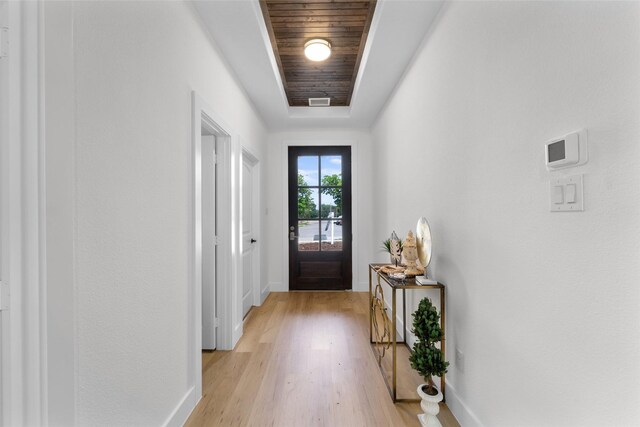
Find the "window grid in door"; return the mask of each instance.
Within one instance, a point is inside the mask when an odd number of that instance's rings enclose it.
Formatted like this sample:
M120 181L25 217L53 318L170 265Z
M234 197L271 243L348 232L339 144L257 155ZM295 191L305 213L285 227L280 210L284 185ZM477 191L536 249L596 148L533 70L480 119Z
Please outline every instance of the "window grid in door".
M342 203L343 185L342 180L343 172L341 155L303 155L297 157L298 173L297 181L298 207L298 251L342 251Z

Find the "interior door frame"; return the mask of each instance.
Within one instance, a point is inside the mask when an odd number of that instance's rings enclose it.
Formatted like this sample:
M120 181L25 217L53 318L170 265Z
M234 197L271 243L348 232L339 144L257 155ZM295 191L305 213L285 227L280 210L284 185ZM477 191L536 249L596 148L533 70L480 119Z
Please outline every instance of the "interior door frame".
M3 274L8 286L8 294L4 295L8 308L3 314L3 342L3 379L2 384L3 404L3 418L0 422L6 425L48 425L47 367L46 216L45 144L44 139L44 57L43 5L42 1L26 2L10 2L6 3L8 14L8 35L11 41L8 45L8 95L9 110L8 126L4 126L0 140L2 185L2 216Z
M253 153L251 149L243 145L241 148L242 159L241 160L241 168L245 158L252 167L252 227L254 238L258 241L254 244L252 259L252 298L254 306L260 306L263 301L261 281L261 248L262 243L260 221L261 192L260 177L260 162L258 157ZM242 173L240 173L240 177L241 195L244 191L244 183L242 177ZM240 205L240 213L243 212L243 197L239 197ZM240 226L240 232L242 235L242 223ZM243 252L242 246L239 253Z
M319 139L296 139L294 140L283 140L281 148L282 180L282 192L283 196L282 209L282 229L281 229L283 252L282 259L282 274L283 280L282 289L289 291L289 236L288 232L289 224L289 210L288 191L289 187L288 178L288 167L283 167L288 164L288 150L290 146L351 146L351 172L352 182L351 186L352 200L352 290L360 283L358 263L358 234L359 228L358 171L359 164L358 153L358 141L355 139L333 140Z
M202 343L203 350L217 350L217 331L218 327L216 319L218 315L217 304L217 275L216 244L215 237L218 232L216 225L217 216L216 189L217 185L216 178L216 166L217 140L214 129L209 125L208 121L203 119L201 135L202 195L202 213L208 217L201 220L202 228L202 254L203 258L202 267L202 298L203 302L202 323L203 334ZM212 294L207 300L205 291L210 289L205 283L205 274L212 276ZM211 251L209 261L212 265L207 264L205 259L206 249ZM209 185L205 184L205 168L210 168L206 175L210 180ZM205 156L205 142L209 149ZM206 311L213 315L212 318L206 315ZM211 189L211 194L205 194Z
M237 181L237 168L233 166L238 157L235 148L238 138L231 129L195 90L192 94L192 130L189 183L191 202L188 228L189 244L189 294L188 311L190 318L188 350L190 367L188 380L191 388L184 400L189 400L189 405L180 405L191 410L202 396L202 224L201 171L202 126L208 127L216 138L217 173L216 178L216 206L218 244L216 249L217 257L216 279L217 283L217 315L219 322L216 339L218 350L232 350L238 338L234 323L238 316L237 297L237 252L234 252L234 242L238 240L234 232L237 228L237 211L234 207L237 202L237 196L233 190ZM174 419L186 419L189 414L175 414Z

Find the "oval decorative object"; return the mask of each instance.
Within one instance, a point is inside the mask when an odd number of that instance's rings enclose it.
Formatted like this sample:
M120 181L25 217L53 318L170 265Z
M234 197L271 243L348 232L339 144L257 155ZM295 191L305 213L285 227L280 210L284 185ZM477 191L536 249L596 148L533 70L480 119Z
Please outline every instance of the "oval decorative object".
M432 248L432 241L430 228L426 218L422 216L418 221L416 229L416 237L418 253L418 258L422 267L426 268L429 264L431 260Z

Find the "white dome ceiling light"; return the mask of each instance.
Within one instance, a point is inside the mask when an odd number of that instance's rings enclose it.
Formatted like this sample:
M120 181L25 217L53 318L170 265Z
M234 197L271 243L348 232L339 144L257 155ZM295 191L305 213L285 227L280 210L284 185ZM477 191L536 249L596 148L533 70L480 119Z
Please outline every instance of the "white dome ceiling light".
M304 51L305 55L309 60L317 62L323 61L327 59L331 54L331 44L327 40L321 39L312 39L305 43L304 47Z

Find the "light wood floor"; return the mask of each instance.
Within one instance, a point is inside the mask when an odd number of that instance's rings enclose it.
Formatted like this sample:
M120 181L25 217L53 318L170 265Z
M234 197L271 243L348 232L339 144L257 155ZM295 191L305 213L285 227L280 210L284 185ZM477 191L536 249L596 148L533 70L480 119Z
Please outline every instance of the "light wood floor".
M272 293L261 307L254 307L245 322L244 334L234 351L218 351L203 354L203 397L185 426L281 426L285 427L322 426L419 426L416 414L421 412L418 403L393 405L369 344L368 326L367 293L345 292L292 292L288 293ZM445 404L441 404L440 421L444 427L455 427L459 425Z

